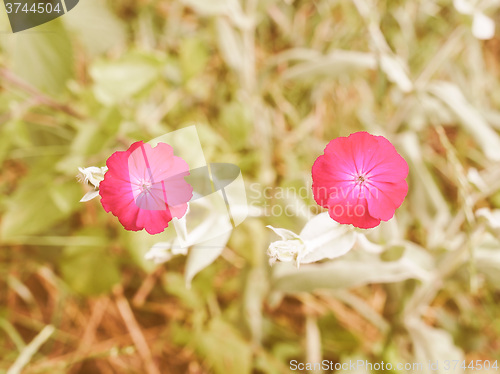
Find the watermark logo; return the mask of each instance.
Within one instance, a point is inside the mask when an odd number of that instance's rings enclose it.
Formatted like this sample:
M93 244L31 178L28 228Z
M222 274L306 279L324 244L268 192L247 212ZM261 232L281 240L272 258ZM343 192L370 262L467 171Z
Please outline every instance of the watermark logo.
M78 4L79 0L3 0L5 7L8 16L12 31L14 33L35 27L48 22L65 14L73 9Z

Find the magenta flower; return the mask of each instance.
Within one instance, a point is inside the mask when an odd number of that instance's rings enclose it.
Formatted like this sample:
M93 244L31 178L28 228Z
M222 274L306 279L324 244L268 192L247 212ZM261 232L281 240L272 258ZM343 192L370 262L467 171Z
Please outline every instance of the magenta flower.
M366 132L358 132L346 137L341 137L334 139L327 144L323 154L317 158L312 168L313 190L315 201L320 205L328 209L330 217L337 222L344 224L351 224L360 228L372 228L380 224L381 220L386 221L392 218L396 210L403 202L408 191L408 186L405 180L408 174L408 164L398 153L393 145L383 136L374 136Z
M172 146L161 142L154 148L140 141L131 145L127 151L116 152L108 158L106 164L109 170L104 174L104 179L99 186L99 193L101 197L101 203L105 210L116 216L126 230L137 231L144 229L151 234L161 233L166 228L173 217L181 218L187 211L187 202L191 199L193 189L183 178L189 174L189 166L182 158L174 156Z

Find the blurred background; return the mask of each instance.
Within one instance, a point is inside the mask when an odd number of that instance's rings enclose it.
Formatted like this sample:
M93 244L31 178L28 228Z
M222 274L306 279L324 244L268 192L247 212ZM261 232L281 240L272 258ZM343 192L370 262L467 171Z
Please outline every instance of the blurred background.
M0 10L0 373L289 373L290 361L343 363L353 360L393 363L439 363L437 371L424 366L416 372L447 373L445 360L459 360L455 372L478 370L477 359L484 365L481 372L498 372L500 356L500 63L500 1L282 0L83 0L66 15L36 28L12 34L3 4ZM98 200L78 202L90 187L77 182L78 167L101 166L114 151L127 149L133 141L148 140L195 123L208 162L232 162L241 168L250 205L259 211L234 230L220 256L196 275L190 287L185 283L186 256L179 254L160 266L143 257L158 239L143 232L126 232L113 215L105 213ZM310 192L312 164L332 138L363 130L386 136L410 164L409 194L393 220L365 233L367 241L358 243L345 258L292 270L268 263L267 248L277 237L266 225L285 228L299 233L309 218L303 211L318 211ZM298 207L296 215L265 206ZM373 372L359 367L357 373Z

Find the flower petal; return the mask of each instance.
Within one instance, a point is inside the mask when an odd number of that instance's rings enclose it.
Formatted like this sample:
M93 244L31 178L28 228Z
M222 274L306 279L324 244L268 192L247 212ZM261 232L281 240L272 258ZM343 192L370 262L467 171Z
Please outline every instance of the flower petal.
M192 187L184 180L184 176L189 175L189 165L180 158L173 155L173 150L168 144L160 143L154 148L140 141L133 144L127 151L114 153L107 161L108 170L104 176L104 180L100 184L101 203L104 209L117 217L125 229L135 231L144 229L151 234L156 234L164 231L173 217L181 217L187 212L187 202L192 198Z
M350 140L345 137L340 137L330 141L325 148L324 155L332 161L336 161L335 167L337 170L341 170L348 173L353 173L356 169L356 167Z
M373 161L371 169L367 172L367 177L371 180L390 182L398 182L405 179L407 177L409 170L408 165L404 159L398 153L393 145L388 140L381 136L376 136L379 146Z
M267 225L266 227L271 229L272 230L279 236L284 240L294 240L299 239L300 241L300 236L289 230L280 228L276 228L270 225Z
M376 137L366 132L357 132L346 138L349 143L352 150L352 154L356 168L356 172L359 173L364 174L375 166L378 159L379 143Z
M99 195L99 191L94 190L90 190L92 191L89 191L84 195L80 201L81 202L85 202L89 201L93 199Z
M323 155L319 156L312 167L313 193L316 202L323 207L328 208L330 217L339 223L350 224L362 228L371 228L377 226L381 220L388 220L393 217L395 211L402 203L408 191L408 186L405 180L408 174L408 165L388 140L381 136L374 136L366 132L358 132L345 137L335 139L328 143Z
M351 193L349 197L329 206L329 214L332 219L342 224L351 224L356 227L366 229L375 227L380 224L380 219L372 217L369 213L367 205L367 200L365 197L353 198Z
M367 199L368 209L369 214L373 217L378 218L384 221L387 221L393 217L396 209L403 203L408 191L408 184L404 180L397 183L387 182L372 182L366 186L369 191Z

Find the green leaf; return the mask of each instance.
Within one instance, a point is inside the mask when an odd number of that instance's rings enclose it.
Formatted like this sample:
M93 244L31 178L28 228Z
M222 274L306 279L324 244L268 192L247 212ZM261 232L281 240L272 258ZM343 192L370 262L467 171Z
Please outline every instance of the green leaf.
M325 77L336 77L350 73L376 69L377 63L375 56L371 53L341 50L336 50L326 56L318 57L312 60L300 63L287 70L282 76L284 80L307 79Z
M489 159L496 161L500 161L500 137L485 119L481 113L468 101L460 89L454 84L446 82L436 82L429 85L428 91L444 102L454 113L464 128L476 141Z
M384 261L388 262L395 261L399 260L403 255L405 251L405 246L403 245L393 245L388 248L383 252L381 253L380 258Z
M195 275L215 261L220 255L224 249L229 239L231 232L227 232L219 236L195 245L190 248L186 264L185 275L186 285L189 287Z
M286 358L282 360L276 357L271 353L266 352L265 350L260 350L262 351L257 352L254 362L255 369L259 370L259 372L270 374L279 374L286 373L289 369L289 365L287 365Z
M67 81L73 77L73 48L67 32L59 18L48 23L38 26L33 30L28 30L12 34L3 34L2 40L8 57L10 69L17 75L24 80L44 92L51 95L61 94L65 90Z
M180 61L182 69L183 76L185 81L187 81L201 72L204 68L207 62L208 58L208 52L205 44L202 40L193 38L189 38L182 41L180 48Z
M91 122L83 122L78 126L78 131L72 142L71 147L71 153L74 155L92 155L98 153L101 149L103 144L107 139L102 133L102 127L100 124ZM104 159L103 162L104 165Z
M110 61L101 60L95 63L90 69L90 73L94 81L94 93L97 99L102 103L108 105L116 104L139 93L142 90L156 82L160 79L162 62L154 56L136 53L131 53L116 61Z
M172 272L166 272L162 277L162 283L164 290L168 293L177 297L181 302L185 306L191 309L197 313L204 311L204 301L195 288L187 289L182 275Z
M224 130L227 131L226 136L230 140L234 150L238 150L248 146L248 136L250 135L253 128L253 116L249 108L248 108L238 101L233 101L223 106L219 118L220 123L224 126Z
M79 2L78 6L73 9L62 18L67 28L75 32L88 52L92 55L96 55L106 52L111 48L123 45L126 41L126 31L125 24L114 14L109 9L106 2L98 0L86 0Z
M106 245L106 232L93 229L84 229L77 235L91 235L95 237L101 237L103 242L103 246L69 246L64 248L60 263L60 268L64 281L76 292L85 295L96 295L109 292L114 285L120 282L120 273L116 261L110 256L109 249Z
M415 362L421 362L423 367L417 371L427 374L433 373L437 374L448 373L450 370L445 370L443 358L450 361L457 360L461 363L464 358L463 352L457 347L454 344L452 336L444 330L431 327L427 325L421 320L414 319L405 322L411 337L413 344L415 356ZM457 366L455 373L463 373L463 370ZM429 362L431 365L437 363L437 365L429 367Z
M226 63L234 70L239 71L244 68L244 62L243 43L240 35L231 25L227 20L221 17L217 21L217 27L219 47Z
M319 264L302 265L300 270L287 263L279 263L273 266L275 271L274 275L273 290L288 292L310 292L319 289L344 289L361 286L372 283L384 283L399 282L408 279L415 278L420 279L423 275L420 269L409 261L403 260L391 262L384 262L371 255L361 260L345 259Z
M68 217L73 212L79 207L78 202L81 198L82 190L80 186L74 180L63 182L55 181L48 175L36 176L22 180L20 186L8 201L7 206L7 210L3 217L0 227L0 234L3 240L13 240L17 236L38 234L42 232Z
M170 224L163 233L159 235L151 235L144 230L137 232L128 231L120 227L120 240L123 246L127 249L135 264L144 270L144 271L149 273L154 271L158 266L154 261L145 259L145 255L154 244L163 241L170 241L175 235L174 225Z
M474 250L475 263L478 271L485 275L488 282L495 289L500 289L500 243L498 239L487 233L479 247Z
M307 253L301 262L304 263L310 263L325 259L331 259L345 255L354 246L356 239L356 235L355 231L345 225L341 225L333 221L326 211L310 219L303 228L299 236L313 248L311 252Z
M212 368L212 372L216 374L225 374L229 373L250 374L252 367L252 351L251 347L232 326L220 319L213 319L210 323L208 329L197 336L196 343L196 349L198 354L205 358Z

